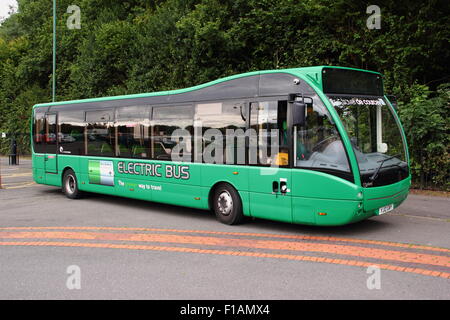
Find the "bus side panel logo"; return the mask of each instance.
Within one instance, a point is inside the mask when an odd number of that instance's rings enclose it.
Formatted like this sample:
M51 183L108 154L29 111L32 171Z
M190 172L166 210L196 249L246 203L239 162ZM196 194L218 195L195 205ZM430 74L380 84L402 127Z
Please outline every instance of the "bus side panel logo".
M112 161L94 160L89 160L89 166L88 170L89 176L89 184L97 184L109 186L114 186L114 170Z

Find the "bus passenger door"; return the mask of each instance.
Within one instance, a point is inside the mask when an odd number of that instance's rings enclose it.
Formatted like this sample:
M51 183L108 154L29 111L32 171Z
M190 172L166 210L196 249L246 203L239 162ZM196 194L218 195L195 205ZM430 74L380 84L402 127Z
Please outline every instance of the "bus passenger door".
M46 150L44 162L45 164L45 173L57 173L57 142L58 138L57 133L57 114L46 114L46 122L45 137L44 135L46 146Z
M250 105L250 134L248 149L249 154L248 158L249 162L249 184L250 206L251 216L256 217L287 222L292 222L291 185L291 169L289 169L289 145L287 135L288 134L286 117L287 113L287 101L278 101L253 102Z

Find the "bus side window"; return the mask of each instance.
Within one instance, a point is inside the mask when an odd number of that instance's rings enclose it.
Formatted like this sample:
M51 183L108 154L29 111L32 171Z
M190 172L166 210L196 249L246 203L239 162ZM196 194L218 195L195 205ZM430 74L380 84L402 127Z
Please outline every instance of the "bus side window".
M269 101L265 102L252 102L251 107L250 127L256 134L256 142L252 138L250 142L249 157L250 164L270 165L285 166L289 164L289 148L287 138L287 101Z
M70 111L64 110L59 112L58 119L58 131L59 153L65 154L80 155L85 155L84 136L85 125L84 120L84 115L83 111Z
M182 137L178 138L172 135L181 132L185 132L192 136L193 130L193 109L192 105L186 105L182 106L168 106L154 107L151 124L151 159L166 160L175 160L180 158L192 160L191 147L191 142L183 142L187 144L187 148L183 149L181 148L180 152L175 155L171 153L177 145L182 141ZM179 150L180 148L175 149Z
M45 131L46 153L56 154L57 152L57 115L53 113L51 114L46 114L46 126L45 124L46 129Z
M46 121L45 120L45 110L35 109L34 111L33 134L33 136L34 152L39 153L44 153L46 152L45 147L46 147L45 138Z
M149 137L150 131L150 106L128 106L126 107L120 107L116 109L116 120L115 125L117 129L117 140L116 155L120 157L137 158L150 158L150 141Z
M195 139L198 144L198 162L202 158L203 162L208 163L245 164L245 150L246 110L245 102L237 101L226 101L222 102L201 103L196 105L196 132L197 136ZM208 138L209 134L204 133L210 133L214 138ZM221 141L214 141L217 137ZM210 146L211 142L215 144Z
M85 141L87 146L87 155L98 156L115 156L115 141L114 114L113 110L105 110L103 111L96 111L86 112L86 124L87 128Z

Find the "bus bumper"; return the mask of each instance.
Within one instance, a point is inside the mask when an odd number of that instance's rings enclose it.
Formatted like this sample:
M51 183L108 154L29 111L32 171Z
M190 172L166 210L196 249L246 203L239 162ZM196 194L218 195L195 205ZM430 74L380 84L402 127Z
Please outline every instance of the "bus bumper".
M315 225L328 226L336 226L350 224L375 216L379 216L379 209L388 206L394 209L400 205L407 197L411 182L410 177L395 184L380 187L366 188L362 189L363 199L352 201L348 200L344 201L338 200L324 199L316 200L314 204L315 210ZM294 220L294 223L306 223Z
M363 201L363 214L367 216L375 216L380 214L378 209L392 205L393 209L399 206L407 197L411 183L411 176L399 182L391 185L389 185L380 187L366 188L363 189L364 200Z

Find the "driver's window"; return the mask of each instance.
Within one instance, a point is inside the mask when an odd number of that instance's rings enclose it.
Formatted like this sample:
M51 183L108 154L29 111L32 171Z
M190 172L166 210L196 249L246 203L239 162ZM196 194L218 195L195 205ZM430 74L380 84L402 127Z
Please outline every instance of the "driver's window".
M287 100L282 100L278 101L252 102L250 110L251 114L250 121L251 128L255 134L256 141L250 138L249 159L249 164L286 166L289 165L289 150L287 124Z
M338 132L327 110L319 98L314 98L313 104L307 105L306 112L306 120L304 126L296 126L294 129L294 153L296 160L295 162L297 167L316 169L323 171L339 171L350 172L347 156Z

